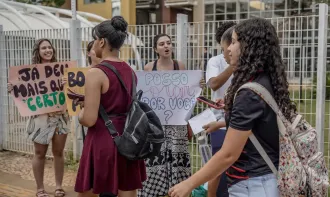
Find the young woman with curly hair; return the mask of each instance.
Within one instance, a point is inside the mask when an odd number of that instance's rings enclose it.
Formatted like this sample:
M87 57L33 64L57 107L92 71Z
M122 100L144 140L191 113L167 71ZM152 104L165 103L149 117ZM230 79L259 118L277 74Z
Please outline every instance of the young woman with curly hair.
M289 98L288 84L285 72L285 68L281 56L279 43L275 28L269 21L259 18L255 18L241 22L236 26L232 35L232 42L228 49L230 50L230 64L235 66L234 76L225 98L225 103L226 119L225 123L217 122L206 125L208 131L215 130L224 125L228 128L225 140L222 147L203 168L188 179L170 189L169 193L171 197L186 197L196 187L216 177L227 169L227 180L229 184L229 196L234 197L279 197L276 177L248 138L253 133L257 138L276 167L278 167L279 157L279 133L276 114L273 111L263 100L260 96L248 89L244 89L238 92L235 101L234 97L238 89L244 84L251 81L256 82L262 85L273 95L283 114L289 119L296 108Z
M49 194L45 190L43 180L46 155L48 149L48 145L52 142L52 151L54 158L54 163L56 187L54 195L56 197L64 197L65 193L62 188L62 184L64 172L64 149L68 132L69 131L68 124L69 119L68 114L64 111L32 116L28 119L26 130L29 138L34 144L34 149L35 153L32 162L32 166L33 172L37 186L37 190L36 197L49 197ZM57 62L56 57L55 49L49 39L38 39L34 45L32 55L32 64L40 64ZM8 92L13 91L13 85L8 82Z

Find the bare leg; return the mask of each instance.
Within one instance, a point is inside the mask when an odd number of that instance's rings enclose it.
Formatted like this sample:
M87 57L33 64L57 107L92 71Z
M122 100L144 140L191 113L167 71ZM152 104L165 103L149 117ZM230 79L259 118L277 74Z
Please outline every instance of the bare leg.
M62 189L62 184L64 173L64 149L67 136L66 134L59 135L55 132L54 136L52 140L52 150L54 158L55 177L56 185L56 189Z
M34 142L35 152L32 162L32 166L35 180L36 180L37 188L38 191L44 190L44 184L43 182L44 174L45 158L48 147L48 145L39 144Z
M98 197L98 195L97 194L93 194L91 190L83 193L78 193L78 196L76 197Z
M219 185L220 180L220 176L218 176L218 177L208 182L208 193L207 191L208 197L216 197L216 193Z
M137 197L137 190L127 191L123 191L119 190L118 195L118 197Z

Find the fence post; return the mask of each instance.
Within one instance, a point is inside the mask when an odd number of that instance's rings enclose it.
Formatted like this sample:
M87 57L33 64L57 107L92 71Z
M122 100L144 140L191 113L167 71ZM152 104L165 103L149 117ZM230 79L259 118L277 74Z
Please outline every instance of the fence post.
M7 73L5 61L5 39L2 25L0 25L0 150L2 150L3 149L4 139L6 128L7 123L6 122L7 118L5 115L5 110L6 112L5 105L5 98L7 94L5 93L6 89L6 87L7 81L6 83Z
M189 25L188 22L188 16L184 14L177 14L177 33L176 37L177 47L176 45L177 51L177 60L181 61L186 67L187 65L187 49L188 51L187 44L187 38Z
M325 102L326 80L326 69L327 47L327 41L328 19L328 5L323 3L319 4L319 14L318 37L318 47L317 70L317 83L316 106L316 129L318 136L318 145L319 151L324 152L324 124Z
M81 54L82 47L81 22L78 20L71 20L70 25L70 56L72 61L77 61L78 66L82 66L82 60L80 56ZM73 116L72 119L71 126L71 130L73 139L73 159L76 160L80 157L82 149L82 145L81 134L79 128L78 116Z

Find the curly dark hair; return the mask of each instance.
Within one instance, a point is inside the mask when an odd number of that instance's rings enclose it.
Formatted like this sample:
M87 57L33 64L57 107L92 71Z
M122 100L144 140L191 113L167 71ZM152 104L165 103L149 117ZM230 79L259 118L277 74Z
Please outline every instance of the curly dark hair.
M285 68L281 56L279 43L275 28L270 22L265 19L259 18L252 18L244 21L235 26L234 32L237 34L237 40L240 44L240 50L241 52L236 70L234 72L234 76L225 98L225 111L231 111L232 109L234 96L239 87L248 82L251 78L255 77L260 70L269 75L274 92L274 97L279 107L283 114L288 120L292 119L296 110L296 106L290 99L290 95L288 89L288 82L286 77Z
M36 41L33 47L32 56L32 64L38 64L42 63L41 57L40 54L40 47L41 43L45 41L49 43L51 46L53 50L53 56L51 60L51 62L57 62L56 56L56 52L54 47L49 39L42 38L44 39L40 39Z
M221 39L224 33L230 28L236 25L236 23L232 21L228 21L223 23L217 28L215 36L216 38L217 43L219 44L221 43Z

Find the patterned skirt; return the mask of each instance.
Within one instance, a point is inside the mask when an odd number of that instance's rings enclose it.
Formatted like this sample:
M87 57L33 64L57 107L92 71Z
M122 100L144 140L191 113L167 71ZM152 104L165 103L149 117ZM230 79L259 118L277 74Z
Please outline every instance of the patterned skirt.
M36 143L46 145L50 143L55 133L56 128L57 130L57 134L66 134L70 131L69 130L68 122L69 118L67 114L68 113L64 113L60 112L62 113L53 113L34 116L29 117L26 127L26 131L29 139Z
M167 196L170 188L175 185L185 180L190 177L191 173L190 159L189 148L188 133L187 126L164 126L166 140L161 149L160 155L150 158L146 160L147 176L147 180L143 184L143 189L138 191L138 197L148 197Z

